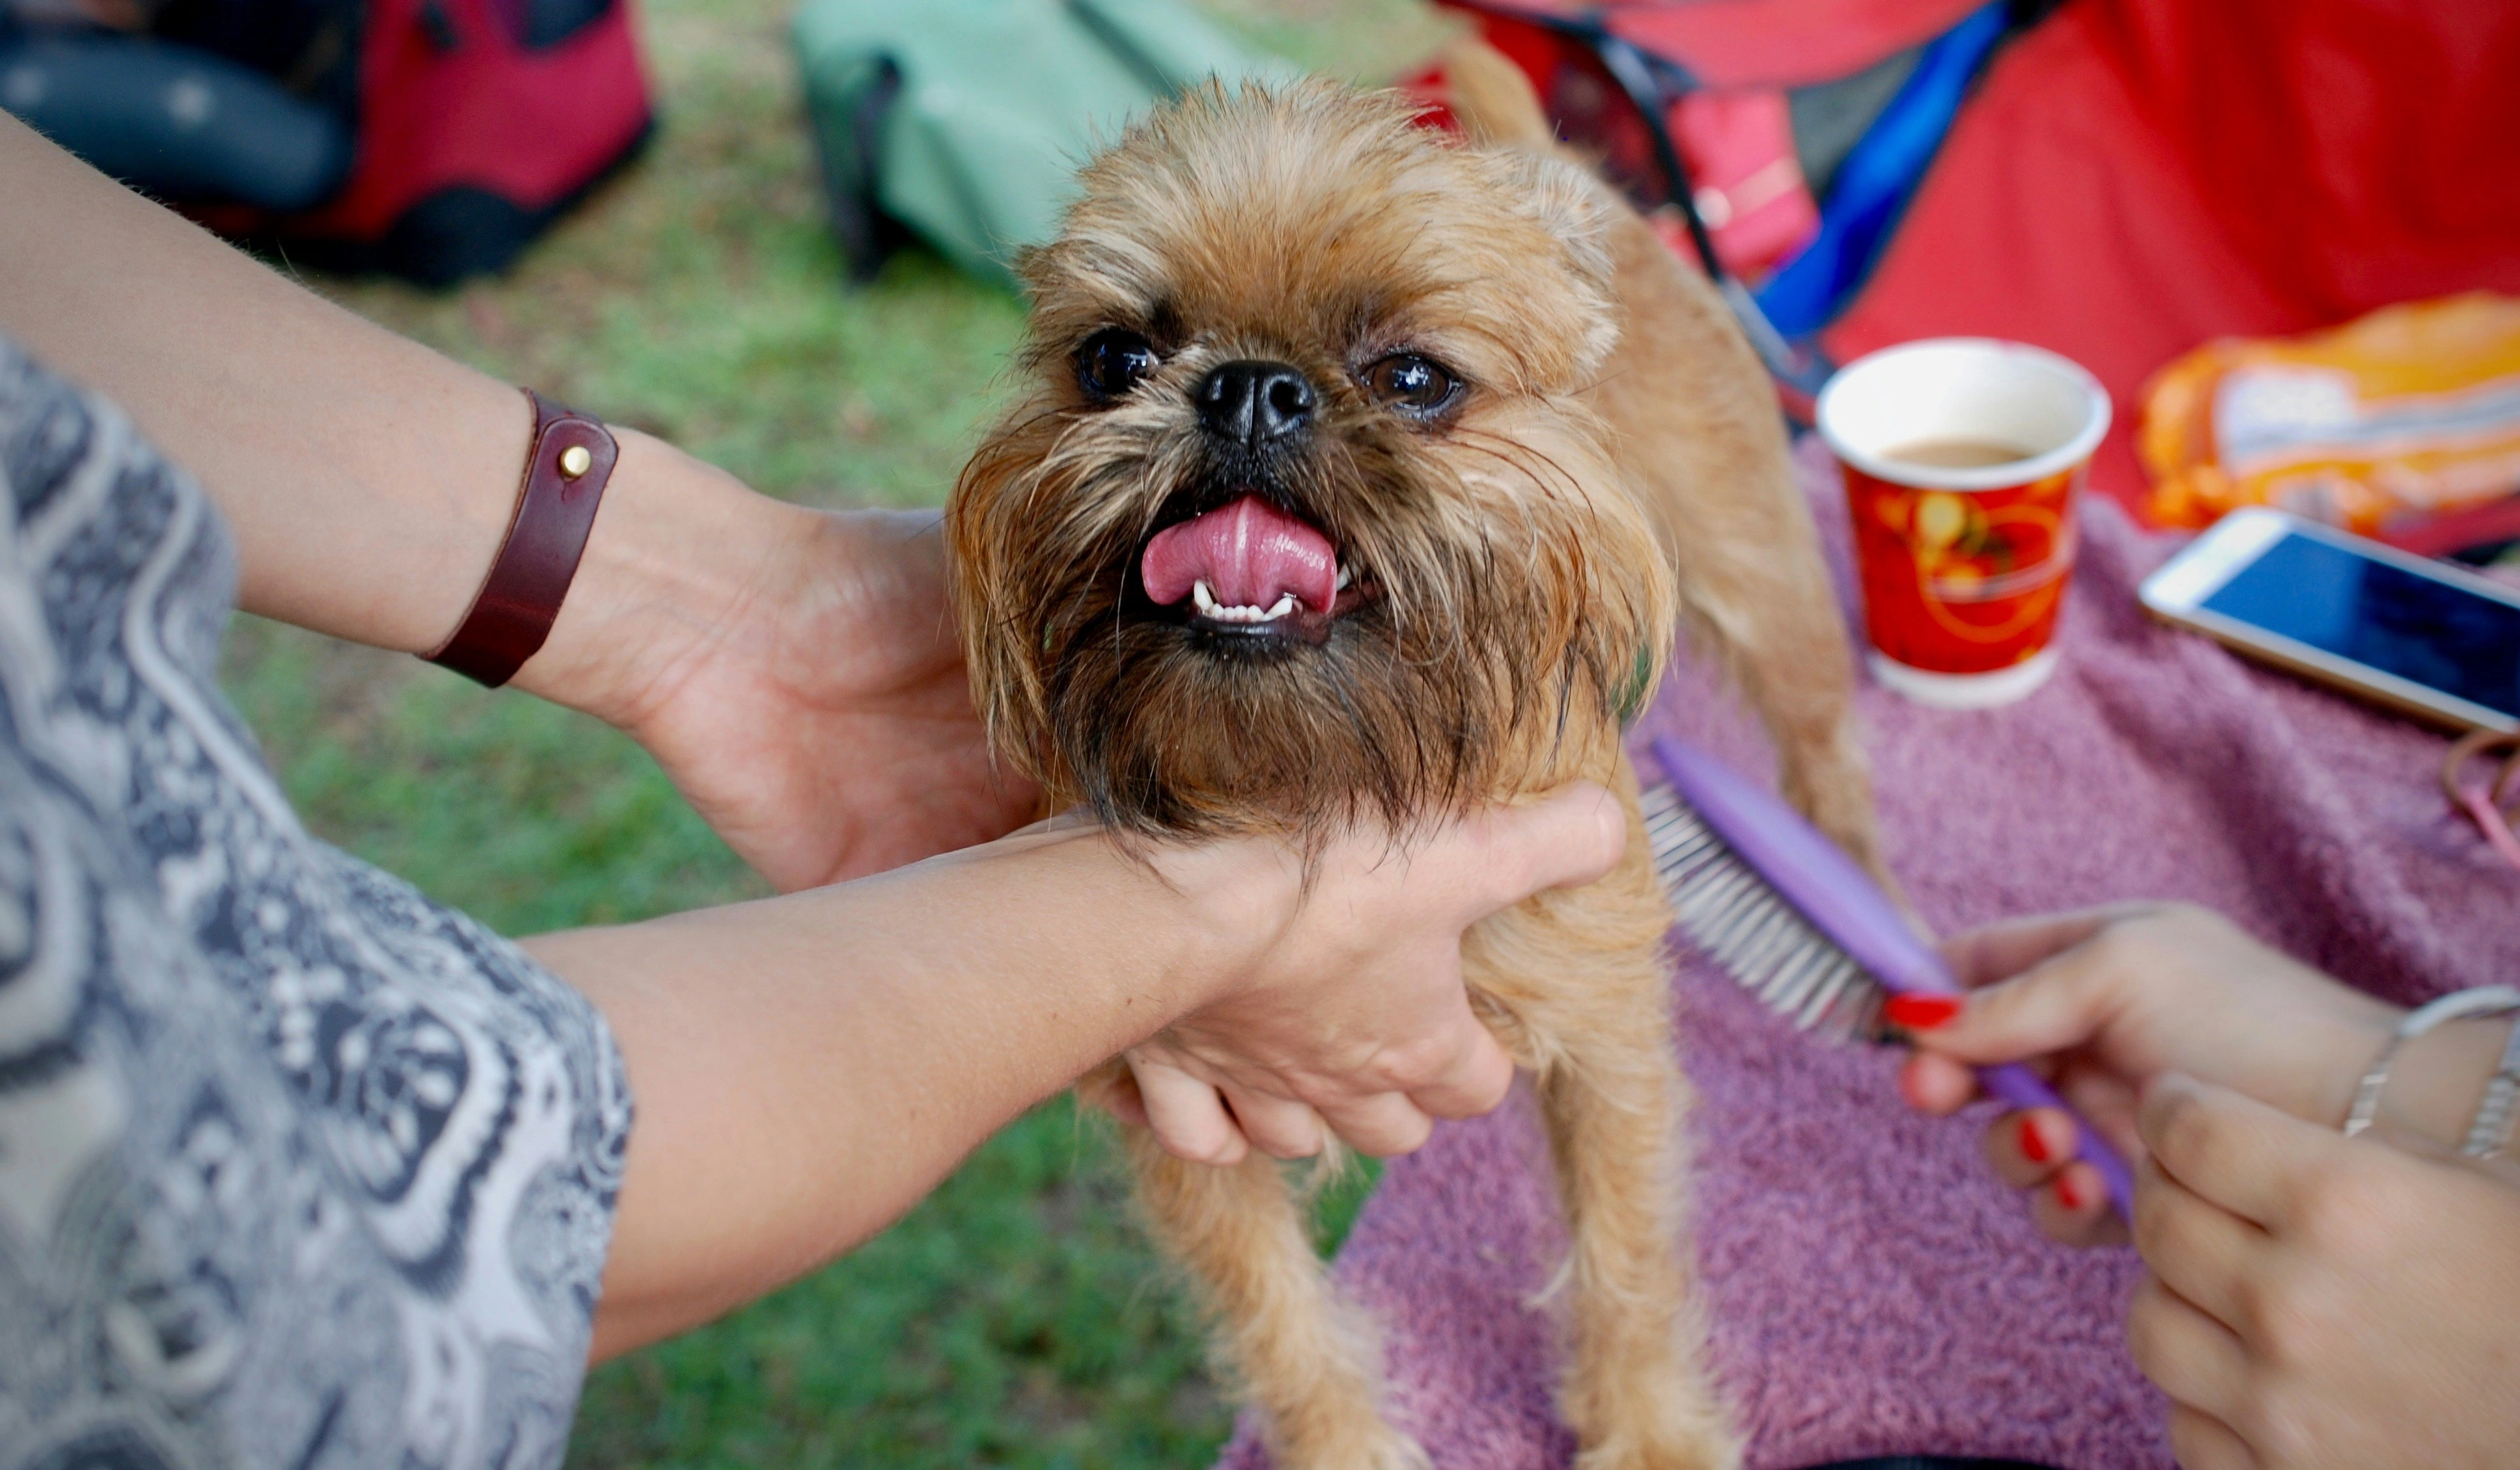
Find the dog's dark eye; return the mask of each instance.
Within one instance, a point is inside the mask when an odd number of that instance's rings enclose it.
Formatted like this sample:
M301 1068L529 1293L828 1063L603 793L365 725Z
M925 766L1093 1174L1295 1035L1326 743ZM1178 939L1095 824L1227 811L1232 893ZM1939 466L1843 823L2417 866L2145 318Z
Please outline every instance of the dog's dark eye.
M1159 360L1151 344L1141 334L1121 329L1107 329L1089 336L1074 356L1079 383L1088 394L1102 400L1113 400L1129 392L1139 381L1155 370Z
M1459 390L1458 380L1443 366L1424 356L1404 353L1381 359L1365 370L1364 385L1378 402L1412 416L1431 416L1449 404Z

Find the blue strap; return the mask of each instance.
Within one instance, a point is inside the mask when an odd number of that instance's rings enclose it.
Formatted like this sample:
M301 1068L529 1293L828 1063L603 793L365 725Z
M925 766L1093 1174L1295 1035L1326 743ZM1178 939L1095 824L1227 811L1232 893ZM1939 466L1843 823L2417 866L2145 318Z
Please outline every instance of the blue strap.
M1836 317L1868 279L1907 204L1948 132L1973 77L2009 26L2005 0L1994 0L1925 47L1909 78L1840 164L1816 237L1755 291L1756 300L1774 326L1789 338L1815 333Z

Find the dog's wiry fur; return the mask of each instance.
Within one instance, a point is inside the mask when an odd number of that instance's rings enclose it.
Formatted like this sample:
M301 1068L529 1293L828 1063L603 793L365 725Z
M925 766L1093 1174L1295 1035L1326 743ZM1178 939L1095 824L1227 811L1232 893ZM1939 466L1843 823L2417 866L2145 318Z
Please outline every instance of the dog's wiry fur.
M1535 103L1499 58L1471 54L1453 67L1476 147L1418 129L1404 102L1320 83L1193 96L1136 126L1090 166L1063 235L1025 261L1034 299L1028 396L986 440L956 489L948 523L975 690L1002 750L1061 805L1086 802L1116 827L1146 833L1279 832L1313 841L1362 817L1406 829L1477 801L1521 797L1581 777L1611 785L1631 809L1630 846L1607 878L1536 897L1470 931L1463 958L1480 1011L1537 1084L1568 1224L1566 1412L1588 1470L1694 1470L1738 1460L1723 1410L1695 1362L1700 1336L1685 1249L1684 1084L1670 1047L1664 904L1642 833L1618 727L1657 679L1676 618L1735 673L1778 739L1784 791L1862 859L1874 861L1868 787L1849 725L1849 657L1765 379L1714 295L1601 187L1549 151ZM1222 1321L1222 1344L1288 1470L1382 1470L1424 1462L1415 1443L1382 1419L1373 1333L1329 1291L1292 1190L1270 1159L1220 1169L1174 1160L1141 1131L1130 1140L1144 1201L1163 1241L1197 1276ZM1318 643L1221 639L1151 611L1134 576L1151 532L1252 492L1324 531L1370 589ZM1319 396L1309 432L1268 459L1237 458L1203 437L1189 393L1216 365L1240 358L1292 364ZM1363 386L1370 365L1402 350L1441 362L1463 385L1446 413L1425 421L1389 411ZM1155 367L1124 394L1101 400L1080 383L1075 355L1093 334L1115 329L1144 334Z

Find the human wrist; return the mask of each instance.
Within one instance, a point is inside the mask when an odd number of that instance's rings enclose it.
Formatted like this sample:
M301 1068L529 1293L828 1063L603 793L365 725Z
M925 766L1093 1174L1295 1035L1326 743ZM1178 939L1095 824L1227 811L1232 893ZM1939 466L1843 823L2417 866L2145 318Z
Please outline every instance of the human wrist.
M1186 943L1182 1015L1197 1013L1239 995L1266 969L1267 958L1284 937L1306 896L1302 862L1283 843L1267 837L1243 836L1198 841L1165 841L1140 854L1174 903Z
M2378 1127L2453 1152L2461 1146L2485 1088L2499 1066L2515 1018L2506 1015L2451 1020L2406 1043L2394 1059L2375 1122Z
M2372 1065L2386 1047L2406 1010L2338 986L2347 1002L2332 1013L2322 1015L2301 1041L2301 1088L2295 1098L2267 1098L2307 1121L2329 1127L2341 1127L2352 1112L2358 1091Z
M814 513L762 496L725 472L636 429L614 428L620 453L576 573L542 648L518 670L514 686L629 731L689 659L698 657L741 606L784 537Z
M926 872L936 884L925 900L951 912L960 893L967 912L1021 927L1022 946L1077 1005L1107 1017L1114 1029L1092 1060L1111 1055L1245 989L1265 951L1282 928L1275 885L1252 870L1265 868L1236 852L1253 839L1145 845L1115 835L1079 812L995 841L932 858L900 872ZM1129 915L1126 925L1107 921L1115 913Z

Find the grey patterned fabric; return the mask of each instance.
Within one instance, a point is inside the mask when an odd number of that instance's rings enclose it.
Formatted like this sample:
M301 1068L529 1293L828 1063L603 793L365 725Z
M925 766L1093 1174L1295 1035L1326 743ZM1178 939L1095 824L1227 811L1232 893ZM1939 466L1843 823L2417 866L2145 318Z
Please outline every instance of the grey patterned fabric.
M533 1467L559 1464L580 1380L631 1110L619 1056L593 1007L510 944L303 832L212 679L235 575L224 527L193 482L161 462L112 407L68 388L0 340L0 1467Z

